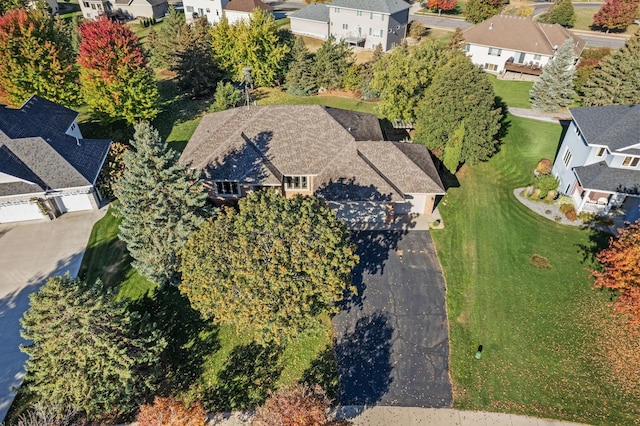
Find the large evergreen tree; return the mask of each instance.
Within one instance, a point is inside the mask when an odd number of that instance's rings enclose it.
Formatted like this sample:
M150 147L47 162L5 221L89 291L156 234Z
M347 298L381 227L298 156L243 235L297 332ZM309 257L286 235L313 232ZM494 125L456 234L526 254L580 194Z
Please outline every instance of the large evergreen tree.
M71 46L68 39L59 29L48 14L40 10L27 11L21 7L10 11L0 17L0 103L16 106L20 106L34 94L68 106L76 105L78 101L77 70Z
M317 88L316 81L313 70L314 63L313 58L301 37L297 37L292 50L292 60L285 78L285 88L289 93L300 96L307 96L316 92Z
M248 21L241 20L231 25L224 16L212 29L212 44L214 61L232 78L240 82L244 75L242 70L246 67L250 67L253 81L256 85L271 87L283 80L290 58L290 54L294 41L287 30L281 30L271 14L256 7Z
M534 83L530 92L531 107L535 110L547 112L555 112L559 109L568 105L575 95L573 80L575 73L575 62L574 43L573 39L567 39L557 51L554 57L544 66L542 74L539 79Z
M202 221L202 217L206 215L205 202L206 197L201 181L195 172L190 172L187 167L178 163L178 155L175 151L167 149L166 143L162 142L157 131L145 122L135 126L134 139L130 142L134 149L124 153L125 170L116 187L115 194L119 200L117 211L122 218L119 237L125 242L130 253L134 259L133 266L142 274L159 285L175 284L179 282L178 268L179 264L178 252L184 244L187 238Z
M81 41L78 62L81 68L80 77L83 95L91 113L106 122L123 119L132 124L140 120L151 120L158 114L159 93L152 70L148 65L137 36L128 27L105 18L94 21L87 21L80 26Z
M467 57L463 55L456 55L435 72L432 84L427 88L418 109L418 116L414 138L416 142L425 144L429 148L435 151L440 158L444 158L448 144L453 150L460 149L459 162L472 164L489 159L497 150L499 142L498 137L503 118L501 108L496 106L493 88L488 76ZM462 146L458 148L456 138L462 137ZM454 168L449 154L447 167Z
M318 314L335 310L335 303L343 298L346 290L350 288L351 270L357 261L353 245L348 242L348 232L344 224L314 197L296 197L289 199L272 190L264 190L250 194L239 202L239 212L232 208L224 209L215 221L207 221L189 239L182 252L182 267L183 279L179 289L187 295L193 307L205 316L221 324L234 324L241 330L256 330L260 341L283 341L294 338L304 331L315 327L321 319Z
M540 21L552 24L556 23L566 27L573 27L576 17L574 8L571 0L558 0L549 11L542 15Z
M190 25L186 25L179 39L175 62L170 68L177 73L177 78L178 87L183 91L194 97L199 97L207 95L214 91L217 83L221 77L221 72L213 61L210 48L211 42L210 26L206 18L200 18Z
M129 413L155 392L160 372L158 368L161 353L166 345L166 341L154 328L147 318L127 310L124 302L115 302L113 296L99 283L90 287L83 281L66 276L52 278L37 292L30 295L30 306L21 320L23 337L30 342L20 348L30 356L26 364L28 388L43 405L68 408L86 413L90 420L96 420L102 416Z
M361 73L361 85L360 90L361 94L364 99L371 99L379 97L380 93L371 86L372 82L374 78L374 65L384 57L384 53L382 51L382 45L378 44L375 49L371 60L362 64Z
M615 30L624 31L628 26L632 24L637 17L638 11L639 0L607 0L596 13L593 18L593 26L600 27L608 31Z
M178 64L179 41L183 35L185 31L188 31L189 27L185 25L185 18L183 14L176 11L175 6L170 4L167 15L163 20L162 26L156 34L155 39L150 42L149 48L151 63L154 66L170 69Z
M427 42L415 47L411 52L405 44L397 48L374 64L373 69L373 78L370 84L371 88L380 94L380 101L377 107L379 112L390 119L416 120L416 107L424 95L424 91L431 83L435 70L454 54L452 50L444 49L435 41Z
M344 40L337 42L334 36L330 35L322 44L315 55L314 61L313 72L317 86L327 89L332 89L341 88L343 78L353 61L351 50Z
M612 51L610 55L604 58L590 75L587 81L582 88L583 96L582 101L585 106L611 105L640 103L640 31L626 41L625 46L618 50Z
M499 14L504 4L503 0L469 0L466 5L464 11L465 19L470 22L476 24L490 18L495 15Z

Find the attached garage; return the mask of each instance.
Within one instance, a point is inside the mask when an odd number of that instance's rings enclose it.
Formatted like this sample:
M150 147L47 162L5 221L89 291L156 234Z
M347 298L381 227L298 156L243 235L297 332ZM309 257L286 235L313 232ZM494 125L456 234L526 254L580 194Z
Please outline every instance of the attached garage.
M71 194L69 195L64 195L55 198L56 202L61 213L90 210L94 208L91 201L92 194Z
M40 210L36 202L28 200L4 203L0 203L0 223L4 223L24 221L43 219L45 217Z

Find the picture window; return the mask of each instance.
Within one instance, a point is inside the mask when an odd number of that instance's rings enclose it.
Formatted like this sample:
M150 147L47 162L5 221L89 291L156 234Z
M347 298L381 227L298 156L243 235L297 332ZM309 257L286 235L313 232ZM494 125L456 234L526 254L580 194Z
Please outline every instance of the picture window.
M222 196L234 196L239 195L239 187L238 182L220 181L215 182L216 190L216 194Z

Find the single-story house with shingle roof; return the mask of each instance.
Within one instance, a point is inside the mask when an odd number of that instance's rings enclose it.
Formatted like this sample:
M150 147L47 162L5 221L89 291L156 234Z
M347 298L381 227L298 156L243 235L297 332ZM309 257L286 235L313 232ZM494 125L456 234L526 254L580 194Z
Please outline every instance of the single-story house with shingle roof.
M621 206L627 198L633 198L636 206L640 203L640 104L628 105L598 106L568 109L573 119L563 139L551 172L559 179L559 192L573 198L577 212L606 213L612 208Z
M423 145L385 141L377 118L373 115L313 105L275 105L258 107L242 107L205 115L181 155L180 162L201 171L206 183L210 199L219 204L236 200L250 192L265 187L276 187L284 196L315 195L322 199L344 219L356 222L379 222L398 214L431 214L437 196L444 195L445 191L429 152Z
M557 24L545 24L528 18L508 15L496 15L463 31L463 36L466 42L464 49L474 64L481 66L485 71L493 73L502 73L509 71L523 74L538 75L542 74L542 69L555 54L556 50L568 39L574 39L574 55L578 59L587 41L571 33L565 28Z
M0 106L0 223L52 218L66 212L97 209L101 196L94 186L106 158L111 144L109 140L84 139L76 122L78 113L38 96L34 96L18 109Z
M373 49L378 45L382 46L383 51L387 51L400 44L406 35L410 5L402 0L334 0L328 4L314 3L298 11L290 16L291 29L294 34L313 36L323 39L327 39L327 34L333 34L337 40L344 40L350 44Z

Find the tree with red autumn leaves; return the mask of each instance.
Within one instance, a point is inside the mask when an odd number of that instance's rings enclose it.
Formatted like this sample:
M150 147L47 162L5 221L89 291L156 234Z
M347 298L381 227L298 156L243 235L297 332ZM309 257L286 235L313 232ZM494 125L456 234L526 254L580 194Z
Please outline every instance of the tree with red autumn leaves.
M255 417L252 424L255 426L320 426L328 424L328 412L330 405L330 401L321 387L317 385L313 386L305 384L300 384L293 386L284 388L275 393L271 392L269 397L262 406L257 409Z
M596 13L593 18L593 25L608 30L617 30L624 31L627 27L633 23L636 18L638 10L639 0L607 0Z
M56 27L48 14L40 10L26 10L19 7L0 16L0 103L19 106L35 94L67 106L73 106L78 102L77 71L75 65L75 59L69 41Z
M83 95L91 113L106 122L124 119L131 124L141 120L151 120L157 115L159 95L153 72L149 66L137 36L128 27L104 18L98 20L84 22L79 29L81 39L78 60Z
M615 308L618 313L629 315L631 322L631 327L635 329L640 327L640 220L620 230L618 236L610 239L609 246L596 255L596 259L601 265L600 270L591 270L592 275L595 279L594 288L607 288L616 291L619 295L615 303Z
M183 402L171 397L155 397L153 405L142 405L137 418L138 426L204 426L206 423L206 412L200 402L193 403L187 408Z
M432 10L447 11L454 10L457 4L457 0L428 0L427 7Z

